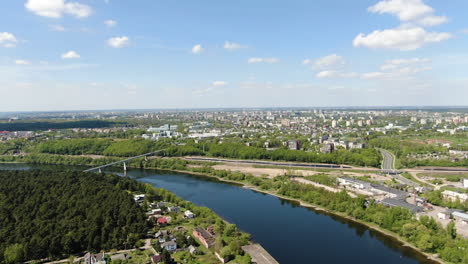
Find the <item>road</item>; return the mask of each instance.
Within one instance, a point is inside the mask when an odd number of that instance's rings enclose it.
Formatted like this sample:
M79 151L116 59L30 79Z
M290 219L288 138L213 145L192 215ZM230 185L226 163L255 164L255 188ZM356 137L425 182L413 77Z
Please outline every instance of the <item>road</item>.
M192 160L200 161L219 162L228 162L242 164L242 163L247 164L263 165L282 166L295 167L318 168L341 169L352 169L352 167L344 165L326 164L308 164L304 163L282 162L265 161L251 160L236 160L217 158L194 157L185 157L185 159Z
M392 154L386 150L382 149L379 149L383 157L382 165L382 169L385 170L394 170L394 158L393 154Z

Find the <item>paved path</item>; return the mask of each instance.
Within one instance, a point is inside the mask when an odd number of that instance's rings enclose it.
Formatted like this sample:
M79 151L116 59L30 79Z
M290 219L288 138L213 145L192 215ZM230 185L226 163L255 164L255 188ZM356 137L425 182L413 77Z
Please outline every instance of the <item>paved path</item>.
M242 249L249 254L252 258L252 262L259 264L279 264L261 245L257 244L249 244L251 245L243 246Z

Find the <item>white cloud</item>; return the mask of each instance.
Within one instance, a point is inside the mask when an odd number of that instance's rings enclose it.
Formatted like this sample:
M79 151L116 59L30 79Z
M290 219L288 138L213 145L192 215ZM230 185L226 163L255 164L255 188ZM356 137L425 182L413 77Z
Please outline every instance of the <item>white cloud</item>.
M121 48L126 46L129 45L130 41L128 37L124 36L120 37L115 37L108 39L107 43L108 43L109 46L116 48Z
M16 37L11 33L7 32L0 32L0 45L4 47L10 48L15 46L17 41Z
M407 51L414 50L419 48L426 44L440 42L448 39L452 37L452 35L448 33L429 32L420 27L405 27L403 26L398 28L382 30L376 30L366 36L366 35L362 33L355 37L353 41L353 46L357 48L361 46L376 49L380 48Z
M390 29L376 30L366 35L363 33L358 34L353 41L353 46L357 47L362 46L370 48L377 48L399 50L405 51L418 49L428 43L440 42L452 37L451 33L441 32L430 32L425 30L424 27L429 27L439 25L448 22L448 17L444 16L438 16L434 15L435 10L431 7L425 4L423 0L383 0L368 8L369 12L381 14L390 14L396 16L402 23L399 27Z
M28 0L25 4L26 9L38 15L53 18L59 18L66 14L74 16L78 18L82 18L90 16L92 13L92 8L86 5L75 2L65 2L65 0Z
M199 54L203 52L204 50L204 48L200 45L202 44L196 44L198 45L194 45L191 50L192 53L195 54Z
M371 72L362 74L361 78L366 80L375 79L391 80L402 79L407 79L416 74L423 72L428 71L433 68L427 65L432 61L426 58L412 58L408 59L401 59L387 60L380 68L381 72Z
M224 45L224 49L230 50L233 51L231 50L236 50L241 49L248 48L248 46L242 45L238 43L226 41Z
M49 29L53 31L63 32L67 31L67 29L61 25L49 25Z
M26 60L24 60L18 59L20 60L15 60L15 64L18 65L31 65L31 62Z
M461 33L466 34L468 34L468 29L463 29L462 28Z
M340 68L346 64L346 62L343 57L340 56L336 54L332 54L318 59L314 61L309 59L304 60L302 64L308 65L312 65L313 68L319 70L324 70L335 69Z
M430 26L434 26L446 23L448 22L448 18L445 16L428 16L417 20L417 23L423 26L430 27Z
M249 58L247 62L251 64L254 63L270 63L268 64L278 63L279 61L279 59L273 57L267 58L251 57L253 58Z
M228 83L224 81L214 81L213 83L212 81L212 86L217 87L226 86Z
M373 6L369 7L367 11L381 14L386 13L391 14L396 16L402 21L411 21L426 15L432 14L434 10L429 6L425 5L422 0L385 0L379 2Z
M424 64L427 63L431 62L431 60L427 58L411 58L409 59L401 59L387 60L384 65L383 65L379 68L383 71L388 70L392 70L396 69L401 66L404 65Z
M327 70L317 73L316 76L318 78L354 78L358 76L358 74L353 72L349 72L349 73L332 70Z
M80 56L77 52L73 51L69 51L61 55L61 58L64 59L73 59L80 58Z
M117 21L113 20L108 20L104 21L104 24L109 27L113 27L117 25Z

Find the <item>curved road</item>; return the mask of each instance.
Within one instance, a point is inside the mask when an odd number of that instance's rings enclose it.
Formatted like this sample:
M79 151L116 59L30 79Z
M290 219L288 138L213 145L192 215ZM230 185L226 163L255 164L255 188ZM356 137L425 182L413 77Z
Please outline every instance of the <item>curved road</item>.
M382 149L379 149L383 157L382 165L382 169L385 170L394 170L394 158L393 154L392 154L386 150Z

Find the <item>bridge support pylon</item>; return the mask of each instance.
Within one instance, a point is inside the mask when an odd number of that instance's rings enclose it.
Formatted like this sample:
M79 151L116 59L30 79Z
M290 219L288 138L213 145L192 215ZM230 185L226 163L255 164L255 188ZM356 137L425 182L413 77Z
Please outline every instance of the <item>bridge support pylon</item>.
M100 167L98 171L101 175L102 171L101 168Z
M124 161L123 166L124 171L127 171L127 167L125 162Z

